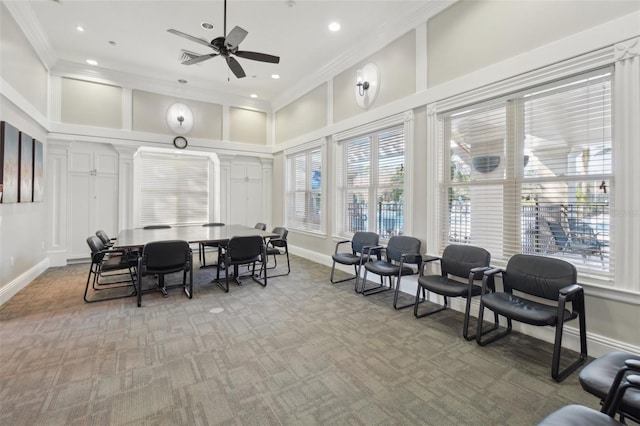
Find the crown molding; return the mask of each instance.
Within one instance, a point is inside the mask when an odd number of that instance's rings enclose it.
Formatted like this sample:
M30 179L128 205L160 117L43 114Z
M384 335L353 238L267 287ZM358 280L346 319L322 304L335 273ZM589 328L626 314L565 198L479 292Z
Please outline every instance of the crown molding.
M325 82L332 80L334 76L347 69L354 66L359 62L377 52L406 33L417 28L448 7L457 2L457 0L439 0L426 2L417 2L414 8L404 10L396 16L390 17L388 21L377 27L373 27L369 33L361 37L359 42L346 49L325 65L312 74L294 84L270 103L272 108L275 112L308 92L310 87L316 87Z
M268 102L232 94L225 90L220 84L212 83L206 87L179 83L175 80L159 78L154 76L128 73L104 68L87 66L66 61L58 61L51 71L51 75L86 80L104 84L108 84L138 90L144 90L165 95L197 100L248 109L270 112L271 108Z
M4 4L31 45L47 70L50 70L58 60L48 39L40 27L38 19L31 6L28 2L17 2L5 2Z

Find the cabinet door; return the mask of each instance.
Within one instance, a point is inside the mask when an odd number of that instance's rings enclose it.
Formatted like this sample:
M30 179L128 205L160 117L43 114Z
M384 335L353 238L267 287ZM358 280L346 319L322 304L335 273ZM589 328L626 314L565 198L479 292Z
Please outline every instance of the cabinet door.
M94 178L94 183L92 203L94 226L94 232L99 229L105 230L110 237L116 237L118 232L118 176L114 174L103 174L99 172Z
M92 185L93 177L89 173L75 172L69 173L68 204L67 213L68 245L67 258L86 258L90 253L90 249L86 242L87 237L94 234L96 230L92 230L91 217L91 209Z

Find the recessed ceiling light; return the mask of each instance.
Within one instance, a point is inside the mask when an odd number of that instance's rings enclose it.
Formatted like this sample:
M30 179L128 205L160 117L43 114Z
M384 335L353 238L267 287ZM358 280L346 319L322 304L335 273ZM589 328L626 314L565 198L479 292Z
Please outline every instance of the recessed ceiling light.
M77 31L80 32L84 32L84 28L82 26L78 25L76 28Z
M187 82L187 80L183 79L178 79L178 82L182 84L186 84Z
M113 46L115 46L117 43L114 41L109 41L108 43Z
M258 95L254 93L249 96L252 98L258 98Z
M279 79L280 77L280 75L276 74L272 74L271 77L273 79Z
M202 28L208 30L212 30L214 29L214 25L208 22L202 22L201 25Z
M339 31L340 29L341 28L339 23L337 22L333 22L329 24L329 30L333 32Z
M86 62L87 63L94 66L98 65L98 62L96 60L92 59L87 59Z

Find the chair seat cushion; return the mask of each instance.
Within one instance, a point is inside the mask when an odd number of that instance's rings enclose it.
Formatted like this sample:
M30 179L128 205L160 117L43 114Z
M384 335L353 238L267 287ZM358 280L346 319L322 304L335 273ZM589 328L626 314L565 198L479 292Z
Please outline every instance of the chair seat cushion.
M516 295L503 292L484 294L481 299L485 307L499 314L517 321L539 326L552 325L557 325L557 307L548 305L519 297ZM562 319L565 321L571 318L571 313L565 309L565 317Z
M370 272L383 276L392 276L400 274L402 276L414 274L414 271L409 267L403 267L401 272L399 265L392 264L385 261L379 260L374 261L365 263L365 268Z
M584 390L604 400L609 390L617 371L621 368L625 366L625 360L630 359L640 360L640 356L635 355L625 352L612 352L594 360L581 370L579 376L579 380L581 385ZM623 411L636 418L640 418L640 391L634 389L630 389L625 392L620 408Z
M541 421L537 426L600 426L620 425L620 423L607 415L598 411L584 406L572 404L573 405L568 405L552 413Z
M280 255L284 253L278 249L273 247L269 247L268 249L267 247L267 255Z
M118 255L116 256L111 256L103 260L101 267L103 271L111 271L133 267L137 266L137 259L132 259L127 256Z
M361 258L359 255L355 255L352 253L337 253L332 255L332 258L335 262L346 265L354 265L359 263Z
M439 275L426 275L428 276L423 276L418 279L418 284L427 290L438 294L450 297L466 297L468 294L468 283L465 283L458 281ZM472 289L472 296L478 296L481 292L481 287L473 284Z

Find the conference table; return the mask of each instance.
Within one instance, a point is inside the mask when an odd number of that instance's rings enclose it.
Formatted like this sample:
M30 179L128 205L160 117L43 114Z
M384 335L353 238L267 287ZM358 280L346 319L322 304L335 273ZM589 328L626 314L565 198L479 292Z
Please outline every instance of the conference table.
M264 231L251 227L243 225L206 226L196 225L188 225L186 226L175 226L170 228L154 229L134 228L136 229L125 229L120 232L114 244L114 248L123 249L141 248L149 242L169 240L182 240L192 243L226 243L232 236L240 236L259 235L265 238L279 237L279 235L269 231Z

